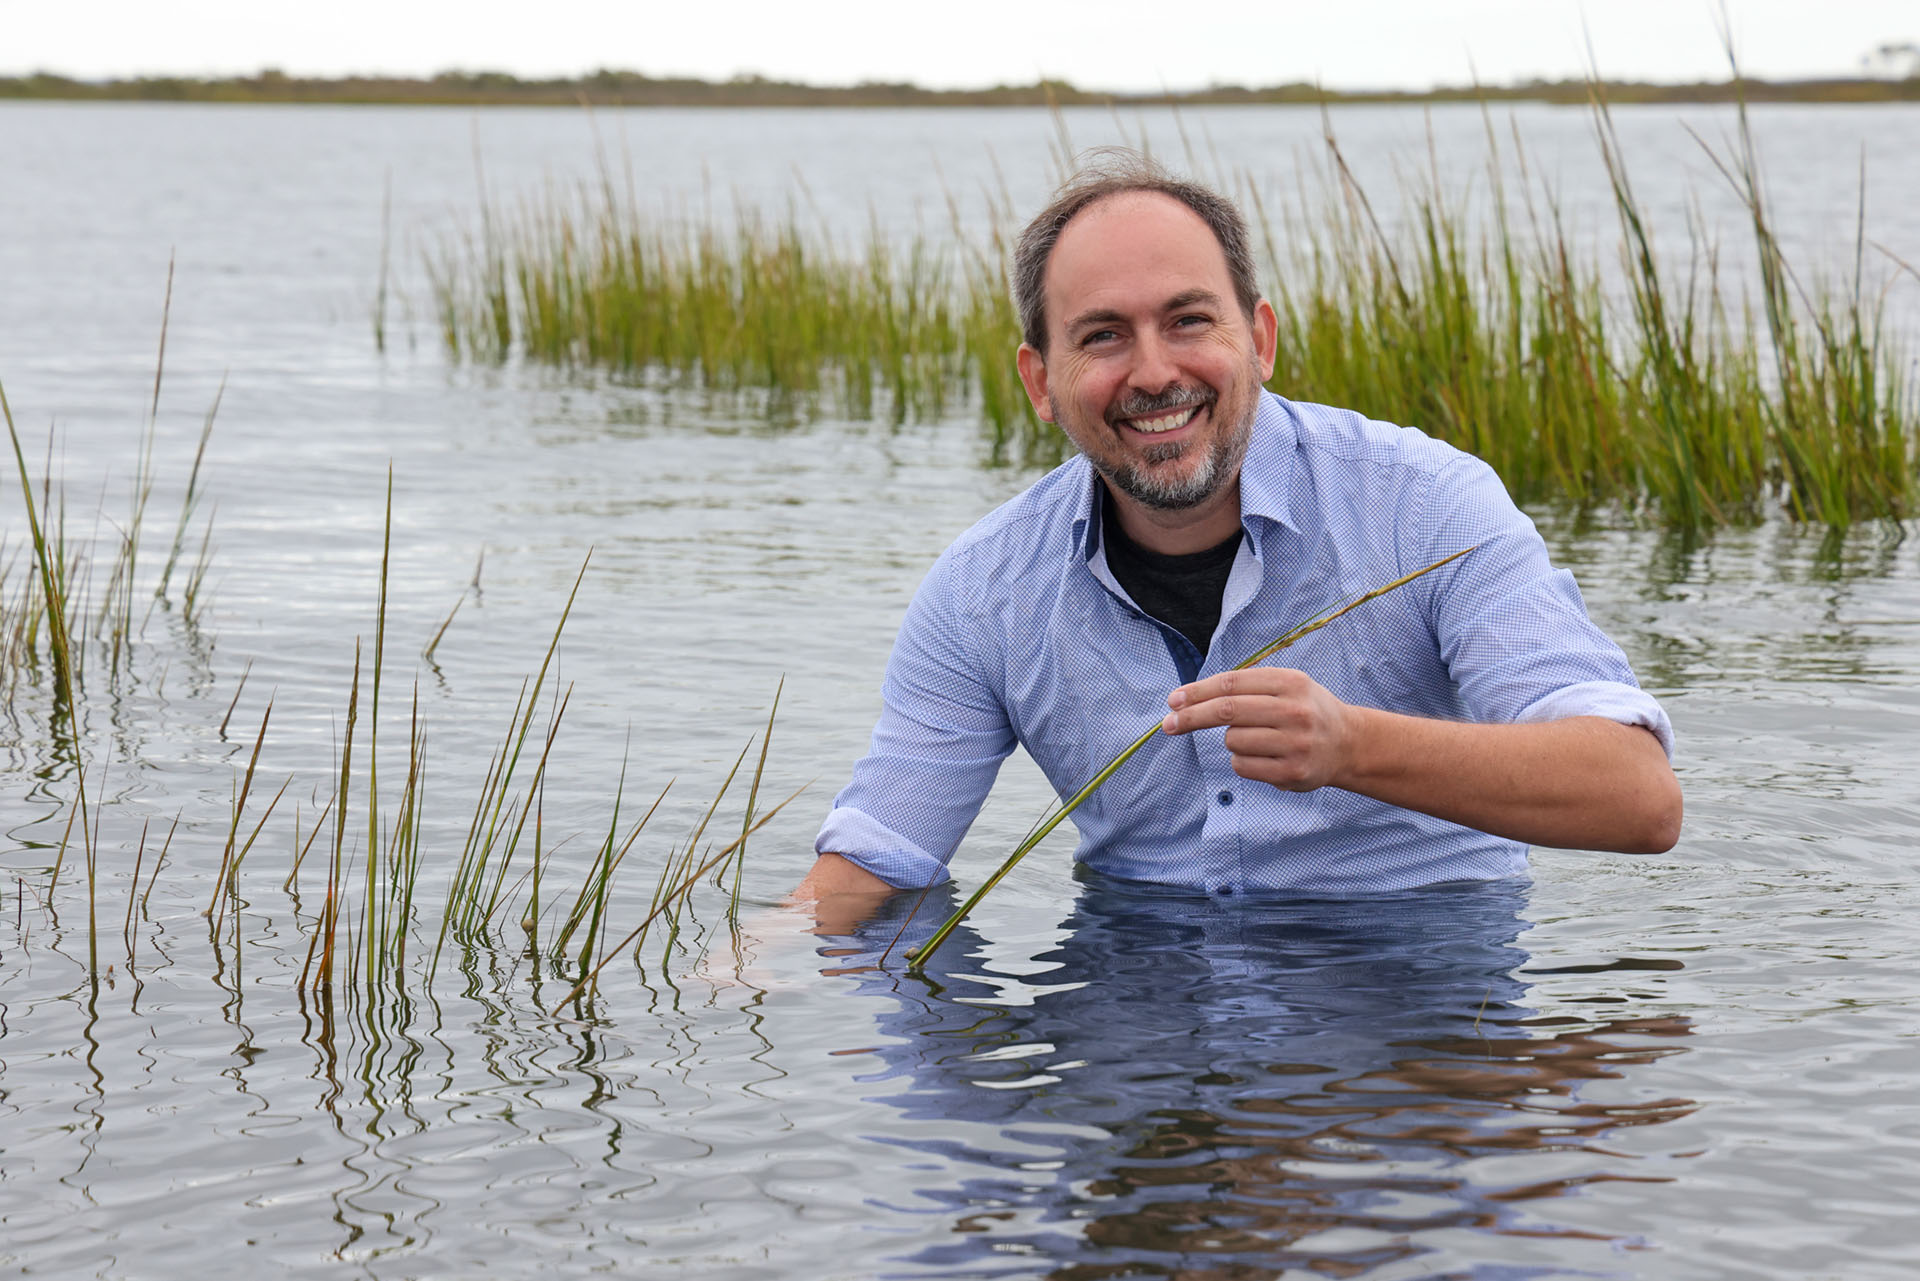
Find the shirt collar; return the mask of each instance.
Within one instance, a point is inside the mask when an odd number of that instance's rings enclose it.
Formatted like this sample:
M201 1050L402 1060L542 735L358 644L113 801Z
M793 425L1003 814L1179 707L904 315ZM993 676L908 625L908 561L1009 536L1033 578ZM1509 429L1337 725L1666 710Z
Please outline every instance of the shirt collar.
M1289 499L1298 427L1290 403L1263 389L1257 403L1254 427L1240 475L1242 524L1251 537L1260 533L1251 522L1258 520L1291 527ZM1092 560L1101 545L1100 492L1101 479L1084 457L1073 460L1081 472L1080 482L1075 486L1072 525L1075 546L1081 560Z
M1251 523L1256 519L1292 527L1289 502L1297 441L1297 424L1290 403L1270 392L1262 391L1257 407L1255 424L1240 474L1242 524L1251 536L1260 532Z

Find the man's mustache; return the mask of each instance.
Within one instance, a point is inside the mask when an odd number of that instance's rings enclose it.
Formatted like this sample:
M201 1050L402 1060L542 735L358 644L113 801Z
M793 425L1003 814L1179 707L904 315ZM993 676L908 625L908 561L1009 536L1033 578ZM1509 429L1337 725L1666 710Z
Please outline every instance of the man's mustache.
M1195 405L1210 404L1216 398L1212 390L1202 387L1173 386L1159 393L1150 394L1135 392L1111 408L1107 415L1109 420L1155 416Z

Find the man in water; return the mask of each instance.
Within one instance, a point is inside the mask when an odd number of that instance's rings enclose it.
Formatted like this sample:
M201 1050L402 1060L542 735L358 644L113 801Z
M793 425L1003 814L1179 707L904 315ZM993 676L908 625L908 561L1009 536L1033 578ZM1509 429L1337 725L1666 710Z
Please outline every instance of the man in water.
M817 862L795 893L846 920L894 890L938 883L1008 752L1023 745L1063 796L1074 792L1157 715L1169 739L1153 743L1075 812L1081 859L1109 875L1209 889L1351 893L1521 874L1528 845L1660 853L1677 841L1682 809L1666 714L1636 683L1623 655L1589 620L1570 574L1553 568L1538 534L1485 463L1417 432L1265 392L1276 359L1277 315L1257 287L1245 223L1228 200L1132 156L1074 177L1020 237L1013 284L1023 330L1017 368L1038 416L1061 427L1080 453L962 535L935 564L913 599L888 665L874 740L820 831ZM1349 614L1280 656L1290 667L1230 668L1299 622L1469 546L1468 555Z

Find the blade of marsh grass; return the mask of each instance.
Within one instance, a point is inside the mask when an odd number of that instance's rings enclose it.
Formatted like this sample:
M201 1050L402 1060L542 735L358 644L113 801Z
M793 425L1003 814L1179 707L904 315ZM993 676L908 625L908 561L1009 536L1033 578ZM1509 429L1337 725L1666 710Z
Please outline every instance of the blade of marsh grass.
M50 875L47 890L50 897L57 888L64 866L64 862L75 823L81 820L85 808L82 802L84 792L77 789L75 801L69 812L68 818ZM76 769L80 779L84 779L84 763L76 763ZM85 837L85 825L82 821L83 841Z
M56 699L64 701L76 756L79 750L77 731L71 721L75 708L74 693L76 676L69 649L69 632L64 594L60 587L61 571L53 558L43 529L15 423L5 395L4 384L0 384L0 416L4 416L15 456L41 584L41 597L48 625L49 643L55 669Z
M908 972L917 976L923 972L925 963L966 916L1046 836L1162 730L1157 720L1030 834L989 878L968 898L924 944L907 950ZM1351 611L1412 582L1470 553L1475 547L1464 548L1293 627L1230 670L1246 670Z
M807 789L805 784L764 814L751 828L712 856L690 874L679 879L678 883L656 902L641 923L620 942L607 950L598 964L584 976L549 1010L549 1014L557 1017L561 1008L581 995L596 979L609 962L639 940L654 920L669 908L672 903L690 893L698 884L701 877L722 861L732 856L737 846L772 820L793 800Z
M227 383L227 376L224 372L212 402L204 418L180 514L168 554L155 588L154 595L155 600L164 599L172 576L184 547L187 530L200 499L199 478L206 450Z
M330 796L315 820L314 826L304 845L300 845L287 877L281 886L283 890L297 893L296 880L300 869L314 841L325 828L327 817L331 810L336 798ZM298 824L296 811L295 840L298 846Z
M246 839L235 853L224 877L226 893L221 899L220 917L224 917L227 904L232 901L237 914L237 876L242 862L256 842L278 804L296 777L290 774L278 790ZM214 924L219 925L219 917Z
M216 878L212 897L201 915L212 918L223 893L231 893L235 847L243 811L249 793L272 712L273 704L271 699L264 713L252 752L235 800L228 834Z
M227 710L218 726L217 735L224 739L228 724L242 694L251 669L253 659L249 658L243 668L243 672L237 684L235 692Z
M463 591L428 643L421 652L422 659L430 663L439 644L466 599L466 593Z
M109 671L118 673L131 641L134 584L137 573L141 531L152 488L154 443L157 435L158 405L162 389L174 274L174 255L170 253L151 402L136 465L131 509L110 574L101 607L100 626L106 630L110 646Z
M150 897L166 859L184 811L177 812L170 826L167 836L159 853L156 858L156 863L140 899L140 910L143 916L148 913Z
M736 777L739 769L753 745L751 739L737 758L710 806L689 838L686 846L687 856L691 860L694 851L706 829ZM744 831L740 844L744 845Z
M383 516L383 534L376 608L375 639L368 721L367 774L366 794L367 832L363 923L359 938L369 946L378 935L376 916L383 901L378 885L382 849L379 792L378 746L380 722L380 706L389 587L394 475L393 463L389 460ZM376 954L368 957L367 977L370 992L375 982L374 968L380 958Z
M761 749L751 782L743 823L742 837L734 863L734 875L728 910L729 922L737 923L746 848L745 836L751 827L759 788L765 767L779 701L784 689L784 675L781 675L770 710L766 728L762 736Z
M376 350L384 354L386 347L386 317L389 277L391 218L392 175L390 166L384 171L381 217L381 241L378 279L372 319Z
M138 894L139 881L148 835L150 819L143 819L142 828L137 848L135 864L131 875L126 915L123 924L123 940L127 945L129 952L129 963L131 967L132 941L132 920Z
M326 895L313 940L319 947L319 963L316 970L314 947L310 944L307 968L303 972L302 986L306 985L308 972L312 972L316 985L330 992L334 974L336 935L340 914L340 903L346 835L353 741L359 700L361 665L361 645L356 637L355 656L337 786L334 831Z
M481 917L482 925L491 920L501 901L502 883L530 819L536 818L548 766L562 719L569 704L573 687L569 685L563 695L556 691L558 698L524 803L518 807L519 819L507 841L501 858L496 868L491 890Z

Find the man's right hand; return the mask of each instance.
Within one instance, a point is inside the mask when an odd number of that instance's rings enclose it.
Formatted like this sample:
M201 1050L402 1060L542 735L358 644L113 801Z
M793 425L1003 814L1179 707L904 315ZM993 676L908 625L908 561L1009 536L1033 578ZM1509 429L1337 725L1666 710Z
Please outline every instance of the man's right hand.
M861 923L874 914L885 900L896 891L895 887L840 855L828 853L819 856L813 868L788 898L796 906L811 903L817 926L823 932L841 934L850 933Z

